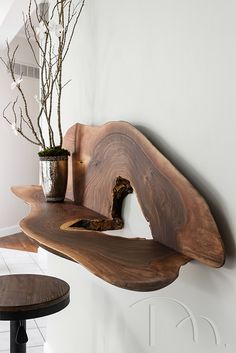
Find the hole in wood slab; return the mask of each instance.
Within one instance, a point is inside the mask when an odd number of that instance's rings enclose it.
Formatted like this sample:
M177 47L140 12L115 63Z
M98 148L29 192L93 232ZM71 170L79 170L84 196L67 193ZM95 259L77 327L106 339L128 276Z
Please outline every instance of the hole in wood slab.
M114 219L118 218L120 219L122 218L121 214L122 210L122 204L125 197L129 194L133 192L133 188L131 186L129 181L119 176L116 180L115 186L113 188L113 198L112 217Z
M122 217L122 206L124 198L129 194L133 192L133 188L131 186L129 181L119 176L116 178L112 193L113 197L113 203L111 215L112 215L112 219L107 218L87 219L79 219L71 224L67 224L67 229L70 230L78 228L82 228L88 230L101 231L114 230L118 230L123 228L124 224Z
M88 230L98 231L113 230L117 230L123 228L123 226L124 224L122 219L117 218L115 219L91 219L93 220L86 219L82 219L70 225L67 229L74 228L82 228Z
M148 220L144 216L140 203L135 192L129 195L124 199L122 207L122 213L124 221L124 228L117 230L110 230L103 232L109 235L128 238L136 238L149 239L153 239L153 238Z

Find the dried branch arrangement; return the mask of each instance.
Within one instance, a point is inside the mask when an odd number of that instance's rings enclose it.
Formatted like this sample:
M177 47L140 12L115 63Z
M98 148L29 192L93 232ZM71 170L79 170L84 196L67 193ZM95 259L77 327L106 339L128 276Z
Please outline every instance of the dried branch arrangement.
M10 88L18 90L18 94L15 100L8 103L3 112L3 117L11 126L14 133L20 135L30 142L38 146L43 150L50 148L50 150L61 148L62 144L61 109L62 93L64 88L69 82L63 82L63 64L67 55L80 17L86 0L74 1L76 0L56 0L53 6L49 6L49 4L46 0L40 3L35 0L29 0L28 13L23 15L25 37L32 52L36 64L39 69L40 77L40 97L34 96L39 105L39 110L36 117L31 116L29 110L29 104L25 93L21 84L23 80L23 73L19 77L15 73L15 68L18 46L12 49L7 41L7 54L6 58L0 58L3 63L9 72L13 81ZM35 10L36 16L36 25L32 15L32 10ZM46 125L47 129L42 129L42 124ZM52 120L56 115L56 124Z

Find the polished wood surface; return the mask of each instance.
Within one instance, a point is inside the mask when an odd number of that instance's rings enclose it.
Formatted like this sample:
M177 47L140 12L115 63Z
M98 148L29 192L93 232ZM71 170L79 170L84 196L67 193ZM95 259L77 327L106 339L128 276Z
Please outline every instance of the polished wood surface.
M135 127L126 122L111 122L99 127L77 124L70 128L64 137L64 146L70 150L72 154L67 195L77 203L85 206L109 218L112 218L113 200L112 191L117 177L121 177L129 181L136 194L143 213L150 226L153 238L159 242L189 257L214 267L220 267L224 262L224 250L222 241L216 225L208 206L203 198L189 182Z
M193 259L214 267L221 267L224 262L224 250L222 241L215 222L205 201L196 190L176 169L137 129L125 122L112 122L100 127L94 127L76 124L66 134L63 146L71 151L67 196L69 200L61 204L50 204L45 202L40 186L14 187L13 192L32 206L30 215L21 221L22 230L41 246L54 253L80 263L97 276L114 285L132 290L143 291L153 290L162 288L175 280L182 265ZM153 240L134 238L118 237L91 230L96 229L101 230L104 224L109 228L116 218L121 220L121 206L123 199L127 194L127 189L119 195L117 184L117 180L122 180L135 192L145 218L149 222Z
M69 303L69 297L70 289L68 284L64 281L54 277L41 275L29 274L19 274L15 275L10 275L0 276L0 319L2 320L21 319L39 317L59 311Z
M92 220L87 218L74 220L68 222L61 226L65 229L69 229L78 230L78 228L83 228L89 230L104 231L111 230L115 230L122 229L124 225L124 222L122 218L122 204L125 197L129 194L133 192L132 188L129 181L123 178L117 177L112 193L113 197L113 201L111 215L112 218L108 218L101 215L96 215Z
M34 243L31 239L22 232L18 233L2 237L0 237L0 248L11 249L25 251L32 252L36 253L38 250L38 245Z
M31 186L27 187L14 187L13 192L32 206L30 215L21 221L20 225L26 234L44 248L57 254L79 263L99 277L110 283L123 288L140 291L146 291L158 289L164 287L174 281L178 275L180 266L188 262L189 258L174 251L154 240L149 240L138 238L129 239L127 238L105 234L100 232L83 230L75 231L64 230L61 226L73 218L94 218L99 215L91 210L69 201L62 203L46 203L40 186Z

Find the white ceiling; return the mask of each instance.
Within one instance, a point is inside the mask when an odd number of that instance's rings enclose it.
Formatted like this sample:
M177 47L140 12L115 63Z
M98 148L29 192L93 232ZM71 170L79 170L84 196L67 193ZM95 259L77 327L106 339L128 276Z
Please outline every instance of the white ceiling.
M29 0L1 0L0 7L0 49L4 49L6 40L11 41L19 31L23 24L23 17L22 12L27 13L28 10Z
M0 9L0 27L5 18L11 6L14 1L15 0L1 0Z

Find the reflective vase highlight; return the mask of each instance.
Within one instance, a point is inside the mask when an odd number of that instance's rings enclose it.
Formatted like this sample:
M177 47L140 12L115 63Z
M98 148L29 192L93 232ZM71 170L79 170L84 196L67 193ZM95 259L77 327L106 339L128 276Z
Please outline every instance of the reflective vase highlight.
M68 169L68 156L50 156L45 157L40 157L41 180L42 184L43 191L47 202L63 202L65 197L66 189L67 185Z

